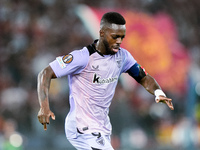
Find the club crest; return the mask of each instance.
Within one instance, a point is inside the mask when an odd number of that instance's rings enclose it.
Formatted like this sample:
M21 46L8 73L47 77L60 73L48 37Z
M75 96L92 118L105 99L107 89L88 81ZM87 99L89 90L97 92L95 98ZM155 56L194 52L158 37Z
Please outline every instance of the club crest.
M104 146L105 145L105 141L103 137L99 137L101 138L97 138L96 142L101 145Z
M121 66L122 61L123 60L119 59L117 60L116 60L118 68L122 67Z

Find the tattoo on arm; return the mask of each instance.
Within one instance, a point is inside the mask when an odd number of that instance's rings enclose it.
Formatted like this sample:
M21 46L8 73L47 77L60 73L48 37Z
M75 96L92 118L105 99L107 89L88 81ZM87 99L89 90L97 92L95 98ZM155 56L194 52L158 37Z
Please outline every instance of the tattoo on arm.
M51 79L56 77L53 71L50 67L49 65L48 67L41 71L38 75L38 86L37 88L38 92L38 96L40 104L41 106L42 104L46 99L48 102L48 96L51 80Z

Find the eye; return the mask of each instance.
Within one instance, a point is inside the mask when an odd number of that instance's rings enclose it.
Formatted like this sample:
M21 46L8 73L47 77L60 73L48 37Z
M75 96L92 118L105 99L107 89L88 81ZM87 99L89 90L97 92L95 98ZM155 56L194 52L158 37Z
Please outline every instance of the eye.
M119 36L112 36L112 38L116 40L118 37Z
M123 39L126 37L124 36L120 37Z
M124 36L115 35L111 37L115 40L118 38L121 38L122 40L126 37Z

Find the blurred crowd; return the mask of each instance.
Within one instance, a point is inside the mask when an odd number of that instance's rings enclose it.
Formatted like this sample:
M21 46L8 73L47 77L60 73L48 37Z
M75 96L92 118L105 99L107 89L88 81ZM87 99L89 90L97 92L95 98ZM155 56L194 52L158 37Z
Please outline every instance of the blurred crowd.
M42 127L37 120L37 113L39 109L39 105L37 97L37 75L41 69L48 65L48 63L54 60L56 56L67 54L73 50L89 44L93 42L93 40L74 11L77 6L82 4L98 8L121 8L145 12L152 15L160 12L164 12L170 15L176 23L179 35L179 41L186 47L192 58L191 73L191 77L194 83L199 82L200 54L200 9L200 2L197 0L115 0L108 1L108 0L95 1L87 0L17 0L1 0L0 3L0 150L10 150L41 149L46 150L44 148L62 150L60 149L71 148L64 135L64 120L65 116L69 110L67 78L63 78L52 82L50 89L50 106L56 117L56 121L52 121L46 132L44 132ZM110 111L111 121L113 125L113 132L112 143L116 149L163 149L188 149L192 150L196 147L200 147L200 130L196 127L200 122L200 113L196 113L196 118L193 119L185 117L185 107L188 94L182 95L170 95L178 99L175 101L175 111L172 112L164 105L155 104L152 96L139 86L135 86L136 82L127 91L121 82L119 83ZM196 88L196 106L199 106L200 84Z

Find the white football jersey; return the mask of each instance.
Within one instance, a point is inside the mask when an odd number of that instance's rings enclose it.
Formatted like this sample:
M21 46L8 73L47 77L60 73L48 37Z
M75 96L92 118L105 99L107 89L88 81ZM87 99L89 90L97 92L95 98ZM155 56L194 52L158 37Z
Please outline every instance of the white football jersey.
M70 110L66 118L65 128L67 137L76 137L77 129L81 132L84 133L100 132L104 134L111 134L112 126L111 128L110 120L108 115L109 111L109 107L111 103L119 77L121 73L125 72L137 62L128 51L122 48L114 55L102 55L95 49L93 45L91 45L80 50L76 50L67 55L63 56L57 57L55 61L51 62L50 65L57 77L60 77L68 75L70 93L69 97L70 103Z

